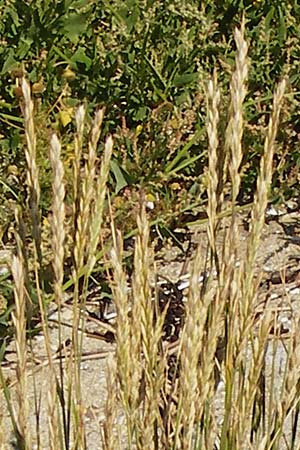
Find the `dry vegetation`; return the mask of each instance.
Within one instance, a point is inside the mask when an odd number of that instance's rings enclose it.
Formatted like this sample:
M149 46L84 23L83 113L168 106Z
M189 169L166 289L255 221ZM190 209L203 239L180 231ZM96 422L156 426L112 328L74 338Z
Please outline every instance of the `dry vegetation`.
M130 292L123 262L123 242L111 216L112 244L106 262L111 268L111 283L117 316L114 329L116 350L109 364L107 384L106 418L102 425L102 442L99 447L107 450L126 449L237 449L283 449L286 419L291 419L296 430L297 424L300 356L299 333L294 332L290 340L286 367L279 390L274 379L265 379L264 360L267 347L271 345L270 330L273 321L267 309L258 318L255 314L258 281L254 272L272 175L272 163L281 107L287 80L281 80L274 93L272 113L268 124L252 210L246 255L240 263L239 237L236 209L241 177L243 123L243 104L247 91L248 60L243 24L235 30L236 64L230 87L231 100L229 109L225 145L220 145L218 136L221 95L216 72L207 84L207 127L209 162L207 221L208 256L196 251L190 274L190 283L183 329L177 342L170 344L162 339L165 313L159 314L153 285L154 258L149 237L149 225L142 198L137 219L138 231L135 242L134 265ZM30 297L29 283L35 284L52 383L48 397L50 449L85 449L85 441L80 366L83 334L79 331L82 327L89 278L97 261L102 222L107 196L106 185L113 146L111 137L106 138L100 162L96 154L104 111L97 111L89 135L88 150L83 160L85 112L83 105L77 109L73 177L73 216L66 221L65 206L64 166L61 157L60 139L53 133L50 142L53 196L52 203L53 289L59 311L64 303L64 259L72 260L73 317L72 348L66 364L55 365L50 344L45 297L42 278L41 226L39 208L40 192L36 159L36 144L32 101L28 82L24 78L22 83L26 138L28 204L31 215L35 265L28 268L27 248L21 233L16 232L17 251L12 263L16 307L13 317L18 356L17 379L17 411L12 408L8 385L2 380L19 449L32 449L31 438L28 430L26 326L36 305ZM231 214L229 227L222 227L223 191L229 181L231 188ZM225 387L222 416L217 417L215 403L220 379ZM65 253L66 233L74 237L71 255ZM286 449L299 448L292 435L285 441ZM199 285L199 276L205 264L208 270L205 278ZM118 417L125 417L126 426L118 429ZM217 238L223 241L222 249L216 245ZM294 330L298 328L298 317L294 317ZM68 402L68 414L62 412ZM21 230L22 217L17 218Z

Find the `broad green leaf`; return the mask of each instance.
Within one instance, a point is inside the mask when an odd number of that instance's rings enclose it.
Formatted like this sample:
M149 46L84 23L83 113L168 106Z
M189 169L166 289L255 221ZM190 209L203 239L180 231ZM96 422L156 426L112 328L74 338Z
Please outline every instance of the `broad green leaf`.
M7 57L3 64L1 72L2 75L5 74L14 68L17 64L17 62L14 57L14 52L12 48L11 48Z
M183 74L174 76L173 85L177 87L187 85L196 81L200 78L199 77L198 73L187 73Z
M21 59L23 59L27 54L33 42L33 40L31 37L21 36L20 40L20 44L18 50L18 57Z
M110 161L110 166L113 174L116 181L116 185L115 192L116 194L123 188L128 185L128 183L125 178L123 174L122 170L119 165L117 161L113 159L113 160Z
M64 24L63 26L65 34L72 42L76 43L76 42L80 35L84 33L88 27L87 14L84 14L72 13L65 18Z
M142 106L138 108L137 112L133 116L136 121L143 121L147 116L148 108L146 106Z
M13 8L7 7L7 10L6 10L9 14L12 20L15 27L18 28L20 24L20 20L18 15L16 11Z
M77 50L71 58L71 61L76 64L77 63L81 63L85 65L87 70L88 69L91 67L92 61L86 54L84 49L85 48L81 47L77 49Z

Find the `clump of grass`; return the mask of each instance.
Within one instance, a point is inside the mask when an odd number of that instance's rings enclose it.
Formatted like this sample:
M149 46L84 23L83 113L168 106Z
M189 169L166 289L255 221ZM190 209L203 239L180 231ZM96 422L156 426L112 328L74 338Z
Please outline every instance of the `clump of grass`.
M128 280L124 266L124 243L111 215L112 240L109 244L110 250L111 285L117 316L113 330L116 346L109 364L105 418L102 425L102 446L106 449L214 449L218 439L220 449L278 449L284 435L284 424L293 411L298 411L299 357L298 333L293 333L278 405L272 410L272 400L266 413L264 399L268 393L264 392L266 381L264 372L265 356L270 338L271 316L266 310L258 319L255 313L259 281L255 278L257 253L262 232L272 175L272 165L276 136L286 83L284 78L278 85L274 95L272 112L267 130L250 221L250 228L245 253L239 247L240 238L236 205L241 183L243 148L243 112L248 70L247 49L243 22L235 32L237 50L235 67L230 87L231 98L225 147L219 136L221 94L215 71L207 87L207 126L209 162L207 241L208 257L197 248L190 271L190 285L185 307L185 322L178 341L171 344L163 340L163 325L168 318L167 308L161 312L158 306L159 287L154 284L156 272L145 203L142 194L138 212L132 277ZM39 276L34 277L50 371L50 386L48 400L50 449L85 449L84 398L82 391L80 366L82 351L85 304L89 279L97 259L107 192L106 187L113 148L112 138L108 136L103 147L101 162L98 164L98 145L105 110L97 110L89 135L87 157L83 164L85 115L84 107L80 106L75 115L76 122L72 220L71 234L74 238L72 278L73 296L72 348L69 356L60 350L59 372L54 365L50 341L45 294L39 284ZM28 411L26 378L27 366L25 280L23 254L20 250L13 260L12 269L14 279L16 307L13 318L18 356L17 375L17 393L18 415L15 414L1 373L19 447L29 450L32 438L27 425ZM64 268L67 227L65 216L65 184L60 139L53 133L50 143L50 158L53 175L52 234L53 262L53 291L59 314L59 334L61 330L60 312L64 305ZM35 162L35 141L33 112L28 83L23 80L25 125L27 139L28 183L34 204L33 234L36 250L36 262L43 263L40 255L38 171ZM231 215L225 219L222 213L225 181L229 178L231 185ZM216 411L215 404L217 398L222 400L222 411ZM218 390L221 379L224 386L223 398ZM118 423L123 414L125 422L121 429ZM274 377L268 390L275 390ZM295 432L292 443L288 448L294 448ZM60 334L60 349L64 345ZM204 267L206 271L200 280Z

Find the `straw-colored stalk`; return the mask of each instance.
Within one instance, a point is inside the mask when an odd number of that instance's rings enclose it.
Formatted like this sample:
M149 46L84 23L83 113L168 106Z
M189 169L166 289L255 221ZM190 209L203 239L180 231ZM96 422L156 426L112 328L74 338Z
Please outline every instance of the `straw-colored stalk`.
M80 302L80 310L78 309L79 297L79 277L87 258L91 260L90 248L91 236L90 231L91 227L90 223L94 223L95 219L94 212L99 210L99 204L103 206L105 195L105 187L107 180L109 163L106 162L105 158L107 151L104 154L104 161L101 166L100 174L95 185L97 149L98 141L100 136L102 123L104 114L104 109L96 112L91 131L88 147L89 147L88 158L84 170L84 175L81 195L79 201L79 212L76 223L77 227L75 234L74 258L75 264L74 276L75 280L74 288L72 341L75 366L73 371L75 388L74 401L74 405L76 412L74 418L78 417L79 423L78 432L79 434L83 422L80 417L81 413L80 372L80 359L83 335L78 332L80 320L84 321L84 317L81 314L85 299L87 279L91 271L88 270L85 277L83 298ZM79 441L83 444L84 436L78 436ZM78 125L80 129L82 119L78 117ZM103 192L99 192L98 189L100 182ZM84 323L82 323L81 330L84 326ZM100 226L98 232L100 235ZM105 171L102 167L105 166Z
M265 219L265 213L268 201L273 169L272 171L273 158L275 147L275 141L279 123L279 119L282 106L287 81L285 77L278 85L274 95L272 111L268 127L264 145L264 151L260 163L260 169L257 181L257 185L251 217L249 243L247 250L247 256L245 262L246 269L245 271L244 292L247 292L252 282L254 271L254 266Z
M118 405L117 394L118 390L117 379L117 368L116 361L110 356L107 363L106 388L107 394L104 412L105 418L102 425L102 442L103 450L116 450L117 448L116 430L115 430L118 411Z
M102 159L101 163L100 172L98 176L96 185L95 194L96 201L95 201L91 217L91 221L89 231L90 239L88 248L88 252L87 271L90 275L96 262L96 253L98 245L100 240L102 223L103 223L103 215L106 193L106 186L108 178L110 166L110 161L112 156L113 148L113 140L110 135L106 140Z
M207 131L209 143L209 149L208 163L209 167L208 180L208 205L207 209L208 219L208 237L213 257L216 257L216 235L218 219L217 218L219 200L217 196L218 192L219 177L218 176L218 145L219 147L218 131L220 98L220 90L218 89L216 72L214 72L214 76L208 83L207 93L208 101L208 118Z
M27 356L26 333L26 321L25 300L24 277L24 270L21 255L19 251L19 255L13 257L11 266L14 284L15 309L12 315L12 317L15 329L15 335L17 359L17 367L16 371L17 375L17 383L16 390L18 409L18 415L17 420L18 432L17 441L20 449L29 450L31 449L31 442L30 431L28 426L29 410L27 395Z
M55 302L60 305L62 301L62 294L63 274L65 234L65 209L64 200L65 196L64 175L64 168L61 159L61 146L56 134L53 134L50 142L50 159L53 175L52 190L53 194L52 209L52 241L53 259L54 281Z
M132 449L132 440L134 432L139 399L139 385L141 373L140 362L140 348L133 348L131 341L131 333L134 334L134 330L131 331L129 315L129 304L127 283L125 274L122 265L122 250L123 242L119 234L116 235L113 229L114 243L111 253L111 260L113 271L113 282L112 287L117 315L116 330L115 336L117 345L116 350L117 371L118 381L120 389L120 398L126 415L127 423L127 436L129 449ZM138 376L133 375L138 371Z
M242 144L244 122L243 115L243 104L247 91L248 65L247 56L248 48L247 43L244 37L245 31L245 20L243 19L240 29L236 28L234 34L235 41L237 49L235 58L236 66L230 84L230 90L231 100L229 110L229 120L226 132L226 136L225 147L229 161L229 171L231 183L232 216L230 226L225 234L222 252L222 262L220 266L219 283L219 291L217 297L223 304L226 335L225 368L225 412L221 437L221 447L226 445L228 433L230 434L230 423L232 419L232 407L235 378L235 372L236 344L238 341L237 331L239 330L239 304L241 300L240 288L241 280L241 273L236 267L238 256L238 250L239 234L234 207L239 193L241 180Z
M234 36L237 49L235 61L236 62L236 66L230 85L231 101L229 113L230 114L228 126L226 134L226 145L230 150L230 154L229 169L232 186L232 197L233 207L239 192L241 179L240 174L240 167L243 155L242 148L243 124L243 103L247 92L246 85L248 77L248 63L247 58L248 46L244 37L245 29L245 21L243 18L240 29L236 28L234 32Z
M239 339L237 335L239 328L239 304L241 300L240 293L241 277L241 273L236 267L237 257L232 233L237 231L235 225L230 227L223 245L223 257L218 286L218 293L216 299L222 303L224 302L224 323L225 353L224 357L225 373L225 389L224 418L221 433L221 441L220 448L225 448L228 442L228 437L230 433L233 410L232 406L234 402L234 395L235 375L237 368L235 364L237 342ZM238 236L234 234L236 240Z
M195 435L195 448L200 445L206 448L213 448L217 435L217 427L213 420L214 414L214 401L217 387L220 380L220 373L225 354L225 344L223 336L223 314L226 303L224 299L219 297L219 291L215 292L215 287L210 287L204 295L211 299L208 307L207 320L203 334L203 345L199 356L198 379L198 385L199 393L198 404L196 404L196 425L205 424L202 433Z
M287 422L290 418L295 428L295 424L298 424L299 399L300 387L300 338L299 334L300 318L299 313L294 310L293 315L294 315L292 323L291 338L288 346L286 366L281 390L279 398L274 398L272 403L273 409L270 413L270 423L268 431L268 448L278 448L278 444L283 435L286 431ZM298 438L297 446L294 445L290 448L299 448L299 437L297 429L296 427L293 431L297 431L296 439ZM273 379L272 389L275 390L275 383Z
M243 122L243 102L247 92L246 85L248 74L248 65L247 56L248 48L247 43L244 38L245 28L245 22L243 18L240 30L236 28L234 34L237 49L236 54L236 67L231 79L230 90L231 100L229 110L229 120L226 132L225 148L229 158L229 170L232 188L231 186L232 215L231 224L225 236L223 251L223 259L224 268L220 270L224 273L225 280L232 279L237 257L237 247L239 236L234 208L239 191L241 182L240 167L243 154L242 150Z
M192 440L195 420L198 415L199 401L198 371L199 357L202 350L205 327L209 306L212 301L210 289L201 298L199 283L199 274L201 270L202 260L202 256L200 246L197 250L193 264L191 274L190 285L186 307L186 314L185 325L182 333L180 345L180 384L178 407L178 412L179 416L178 421L179 425L176 438L180 440L180 448L187 450L192 448Z
M228 407L232 401L231 397L232 393L231 388L233 384L233 361L235 352L236 332L238 328L238 306L240 299L240 273L236 270L237 254L239 235L234 208L239 191L241 182L240 167L242 159L243 113L243 103L247 91L246 86L248 75L248 64L247 57L248 47L244 38L245 28L244 18L240 29L235 29L234 35L237 49L236 54L236 67L231 80L230 87L231 101L229 109L229 121L226 132L226 138L225 147L229 157L229 170L232 188L232 193L231 198L233 215L232 213L231 224L225 236L222 252L223 251L219 282L220 290L219 298L223 299L227 302L226 309L229 313L225 315L225 326L227 330L228 339L226 353L226 386L227 386L225 403ZM223 430L226 429L228 417L225 417Z
M139 335L141 335L141 346L143 361L143 391L141 400L143 401L143 414L141 419L139 436L137 444L137 448L142 450L147 447L150 450L155 448L155 443L153 433L155 423L160 423L160 415L159 411L160 399L160 393L164 384L164 362L162 356L159 357L159 344L161 340L163 323L164 323L164 314L156 316L150 283L150 276L153 258L149 246L149 224L147 218L144 204L142 204L140 214L137 219L138 231L135 248L134 261L133 294L133 305L132 312L134 319L132 323L133 347L139 345ZM139 376L139 372L136 370L135 377Z
M28 293L29 291L29 282L28 253L26 239L26 229L25 225L20 208L16 208L15 211L16 230L14 234L15 239L17 248L20 253L22 258L24 274L25 292L26 305L25 310L26 308L26 315L27 321L29 324L32 318L33 310L33 304L31 299Z
M61 145L56 134L53 134L50 143L50 160L53 174L52 183L53 200L52 201L52 242L53 258L52 262L54 275L54 291L56 304L58 305L58 320L60 324L61 314L61 306L63 299L63 291L64 259L65 229L65 209L64 200L65 196L64 173L64 168L61 159ZM49 364L51 372L50 377L50 388L48 396L49 426L50 446L53 450L58 447L59 440L58 429L59 424L57 415L56 380L55 372L52 361L49 336L48 336L46 324L42 321L44 326L45 340L48 354ZM59 326L59 347L61 347L62 341L60 325ZM63 380L61 380L61 388L64 385ZM59 372L62 374L62 370Z
M263 370L265 357L265 353L268 342L271 325L272 315L267 309L260 321L258 329L248 336L249 342L245 343L246 347L242 349L244 353L244 361L242 363L244 370L239 373L239 382L237 388L237 399L235 403L236 406L233 411L235 419L233 420L233 424L231 432L234 438L236 448L242 449L249 448L249 432L253 425L254 429L259 426L259 421L263 419L258 407L261 407L263 392L260 391L260 379L263 375ZM257 400L260 404L256 404L255 416L253 415L254 407L254 402Z
M92 127L91 133L88 145L89 148L87 161L84 168L84 172L82 184L82 191L79 202L79 212L77 220L77 228L75 238L74 257L77 277L83 267L86 248L89 236L89 226L91 218L91 206L94 201L99 201L95 188L96 163L97 155L97 146L101 131L101 127L105 110L103 109L96 112Z
M41 265L42 258L41 243L41 232L39 208L40 195L39 174L36 158L36 139L34 123L34 106L31 97L30 86L26 79L22 77L21 85L24 101L23 107L24 121L25 134L27 146L25 148L25 154L28 168L27 173L27 183L29 191L29 209L31 217L34 242L39 264Z
M250 232L245 260L242 262L240 270L243 275L241 282L241 297L243 300L240 305L240 316L239 325L241 339L247 340L252 326L254 304L256 299L258 283L254 281L254 275L256 258L265 218L265 213L267 205L272 176L272 166L275 144L275 142L286 83L284 78L279 84L274 95L273 108L268 127L267 134L265 141L264 150L260 163L260 169L257 181L257 185L251 217L250 224Z
M80 105L76 110L75 115L76 127L76 131L74 139L74 148L73 171L73 215L74 239L77 226L77 220L79 212L80 186L80 168L82 155L83 139L84 128L85 116L85 105Z
M49 444L50 450L57 450L61 447L60 445L60 441L59 432L60 434L58 414L57 407L58 409L57 400L57 387L56 378L52 372L49 382L49 387L47 399L48 403L48 418L49 440Z
M225 273L225 280L230 280L228 312L225 318L227 325L226 372L226 383L225 416L222 429L221 445L225 445L226 435L230 436L228 445L232 445L237 438L241 442L246 431L237 425L243 415L249 413L253 400L254 391L249 388L248 392L244 392L245 380L245 361L249 352L249 340L254 342L253 331L255 326L254 319L254 307L256 299L259 280L255 282L254 275L255 264L258 247L262 232L272 174L272 164L275 140L285 86L285 79L279 85L274 96L273 109L266 137L264 151L261 161L253 209L250 224L250 229L246 257L230 276L229 272ZM231 248L234 244L231 239L237 235L234 231L235 227L231 227L229 232L228 241ZM240 402L235 410L230 406L235 399L236 394ZM235 374L238 374L239 385L243 387L241 393L237 387ZM264 342L260 341L260 350L264 355ZM235 266L235 258L231 258L232 271ZM229 249L229 254L233 255ZM224 260L226 266L226 260L228 256Z

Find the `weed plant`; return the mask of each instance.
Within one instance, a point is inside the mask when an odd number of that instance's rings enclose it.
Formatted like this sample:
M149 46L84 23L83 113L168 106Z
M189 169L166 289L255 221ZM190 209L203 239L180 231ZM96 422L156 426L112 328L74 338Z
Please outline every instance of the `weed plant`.
M234 33L236 47L235 64L230 85L230 102L225 138L220 136L221 94L216 71L206 85L208 165L207 186L207 231L208 255L196 250L190 270L190 284L186 304L185 322L179 339L171 344L163 340L163 326L166 319L166 310L159 314L152 282L155 271L154 256L149 236L149 223L142 194L138 209L132 277L128 280L124 265L124 241L116 226L107 188L110 161L114 152L112 136L106 137L99 159L96 152L104 116L104 109L96 111L87 139L85 131L88 122L84 105L77 108L75 116L74 157L72 171L72 211L66 216L66 185L60 138L54 132L50 139L50 161L52 177L51 255L53 299L60 315L66 306L65 288L72 289L72 340L70 353L59 352L57 365L52 351L48 318L49 299L44 282L43 224L41 220L39 176L36 151L35 121L29 84L24 76L20 82L26 141L28 215L17 214L16 251L11 264L15 303L13 315L17 356L16 385L12 388L1 369L2 387L11 417L17 448L29 450L37 439L30 430L30 411L27 396L28 384L32 378L32 363L28 358L30 341L27 330L38 310L47 353L49 376L48 405L41 405L48 410L49 449L86 449L84 413L85 399L81 384L81 363L86 300L90 278L96 263L107 265L117 317L115 325L111 329L116 343L108 360L105 413L101 425L102 439L94 447L108 450L125 449L219 449L223 450L300 448L296 433L299 403L299 319L296 313L292 320L292 333L287 345L286 368L280 380L265 375L265 355L269 346L278 347L278 336L271 337L272 317L267 304L262 314L256 315L258 286L256 261L272 179L272 164L286 85L285 78L276 86L259 167L245 253L241 251L237 210L243 165L244 110L249 70L248 49L243 21ZM102 242L104 214L110 211L111 241ZM25 217L31 218L31 247L21 232ZM204 266L207 274L199 286L199 278ZM223 200L230 185L230 202ZM218 398L223 407L216 408Z

